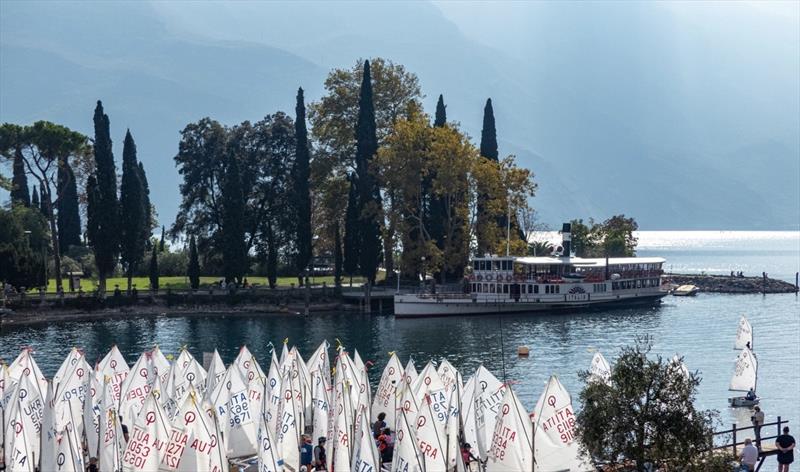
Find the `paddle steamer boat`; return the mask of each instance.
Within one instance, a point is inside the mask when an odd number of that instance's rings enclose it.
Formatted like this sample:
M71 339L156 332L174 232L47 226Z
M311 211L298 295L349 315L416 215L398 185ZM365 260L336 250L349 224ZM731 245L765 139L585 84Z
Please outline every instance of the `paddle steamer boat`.
M570 256L571 245L570 224L565 224L562 231L563 240L552 256L542 257L487 256L474 258L471 263L471 272L465 280L463 292L399 294L394 297L394 313L398 317L440 316L515 313L586 309L592 307L616 305L656 304L670 292L662 282L664 258L655 257L585 258Z

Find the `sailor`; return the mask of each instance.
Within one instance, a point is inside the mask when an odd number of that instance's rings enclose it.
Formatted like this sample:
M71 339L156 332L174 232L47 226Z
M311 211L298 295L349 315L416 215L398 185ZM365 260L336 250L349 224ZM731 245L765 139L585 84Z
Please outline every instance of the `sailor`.
M303 438L303 442L300 448L300 460L301 466L305 466L306 470L310 471L312 466L313 460L313 451L312 440L310 436L305 434L301 437Z
M752 348L749 341L746 344L747 349L751 351L752 351Z
M385 421L386 413L382 412L378 414L377 420L373 423L372 428L372 433L374 438L376 438L382 433L383 429L387 426Z
M761 428L764 424L765 416L761 410L759 406L755 406L754 410L755 412L751 418L751 420L754 429L756 446L760 449L761 447Z
M751 401L756 399L756 395L754 390L752 389L754 388L750 388L746 395L746 399Z
M327 463L325 445L326 441L326 437L318 437L318 445L314 449L313 453L314 457L314 466L317 471L323 470L327 470Z

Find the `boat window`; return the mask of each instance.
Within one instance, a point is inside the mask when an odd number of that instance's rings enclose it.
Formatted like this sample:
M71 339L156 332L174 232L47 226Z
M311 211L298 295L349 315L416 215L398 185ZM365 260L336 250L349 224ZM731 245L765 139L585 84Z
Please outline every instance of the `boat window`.
M555 286L556 292L556 293L560 293L560 286L558 285Z
M478 269L479 271L479 262L477 261L473 261L473 270L477 271Z
M539 285L534 285L534 293L537 294L539 293Z
M508 292L509 294L509 285L507 284L503 284L503 293L507 294Z

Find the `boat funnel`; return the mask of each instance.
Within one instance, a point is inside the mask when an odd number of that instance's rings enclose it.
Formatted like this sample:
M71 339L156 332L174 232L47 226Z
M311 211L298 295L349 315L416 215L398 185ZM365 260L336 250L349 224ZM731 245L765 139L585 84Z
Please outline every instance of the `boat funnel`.
M571 253L571 223L563 223L562 228L562 246L563 248L562 257L570 257Z

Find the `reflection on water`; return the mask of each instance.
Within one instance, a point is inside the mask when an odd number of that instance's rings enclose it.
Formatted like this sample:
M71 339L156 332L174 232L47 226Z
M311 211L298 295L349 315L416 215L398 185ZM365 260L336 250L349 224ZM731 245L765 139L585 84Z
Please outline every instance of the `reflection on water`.
M800 303L795 295L700 295L695 298L666 298L661 306L653 308L619 309L581 314L546 314L487 317L400 319L344 313L305 318L293 316L238 318L214 317L196 318L161 318L56 323L46 326L5 329L0 335L0 357L10 362L22 346L30 345L36 349L36 358L46 375L52 376L72 345L84 348L90 361L97 360L115 343L131 364L141 352L157 343L165 353L174 353L184 344L201 360L203 352L217 348L225 361L231 363L241 345L246 344L261 363L266 366L272 344L279 347L285 337L307 357L324 338L336 345L336 338L349 349L357 349L364 359L376 362L370 373L374 383L379 379L388 351L397 351L403 360L413 356L420 370L429 359L447 358L468 377L481 362L499 377L514 382L525 405L531 409L550 374L556 374L575 398L581 386L576 372L588 368L594 350L600 350L612 364L621 347L632 344L637 335L651 334L656 352L670 358L674 353L682 354L689 369L700 371L703 378L698 399L701 408L720 409L724 422L748 423L749 409L735 411L727 407L727 389L736 356L733 346L739 316L746 314L754 328L754 347L760 363L758 391L768 419L779 415L797 422L800 418L800 404L795 400L800 392ZM531 347L530 358L517 358L517 346Z

